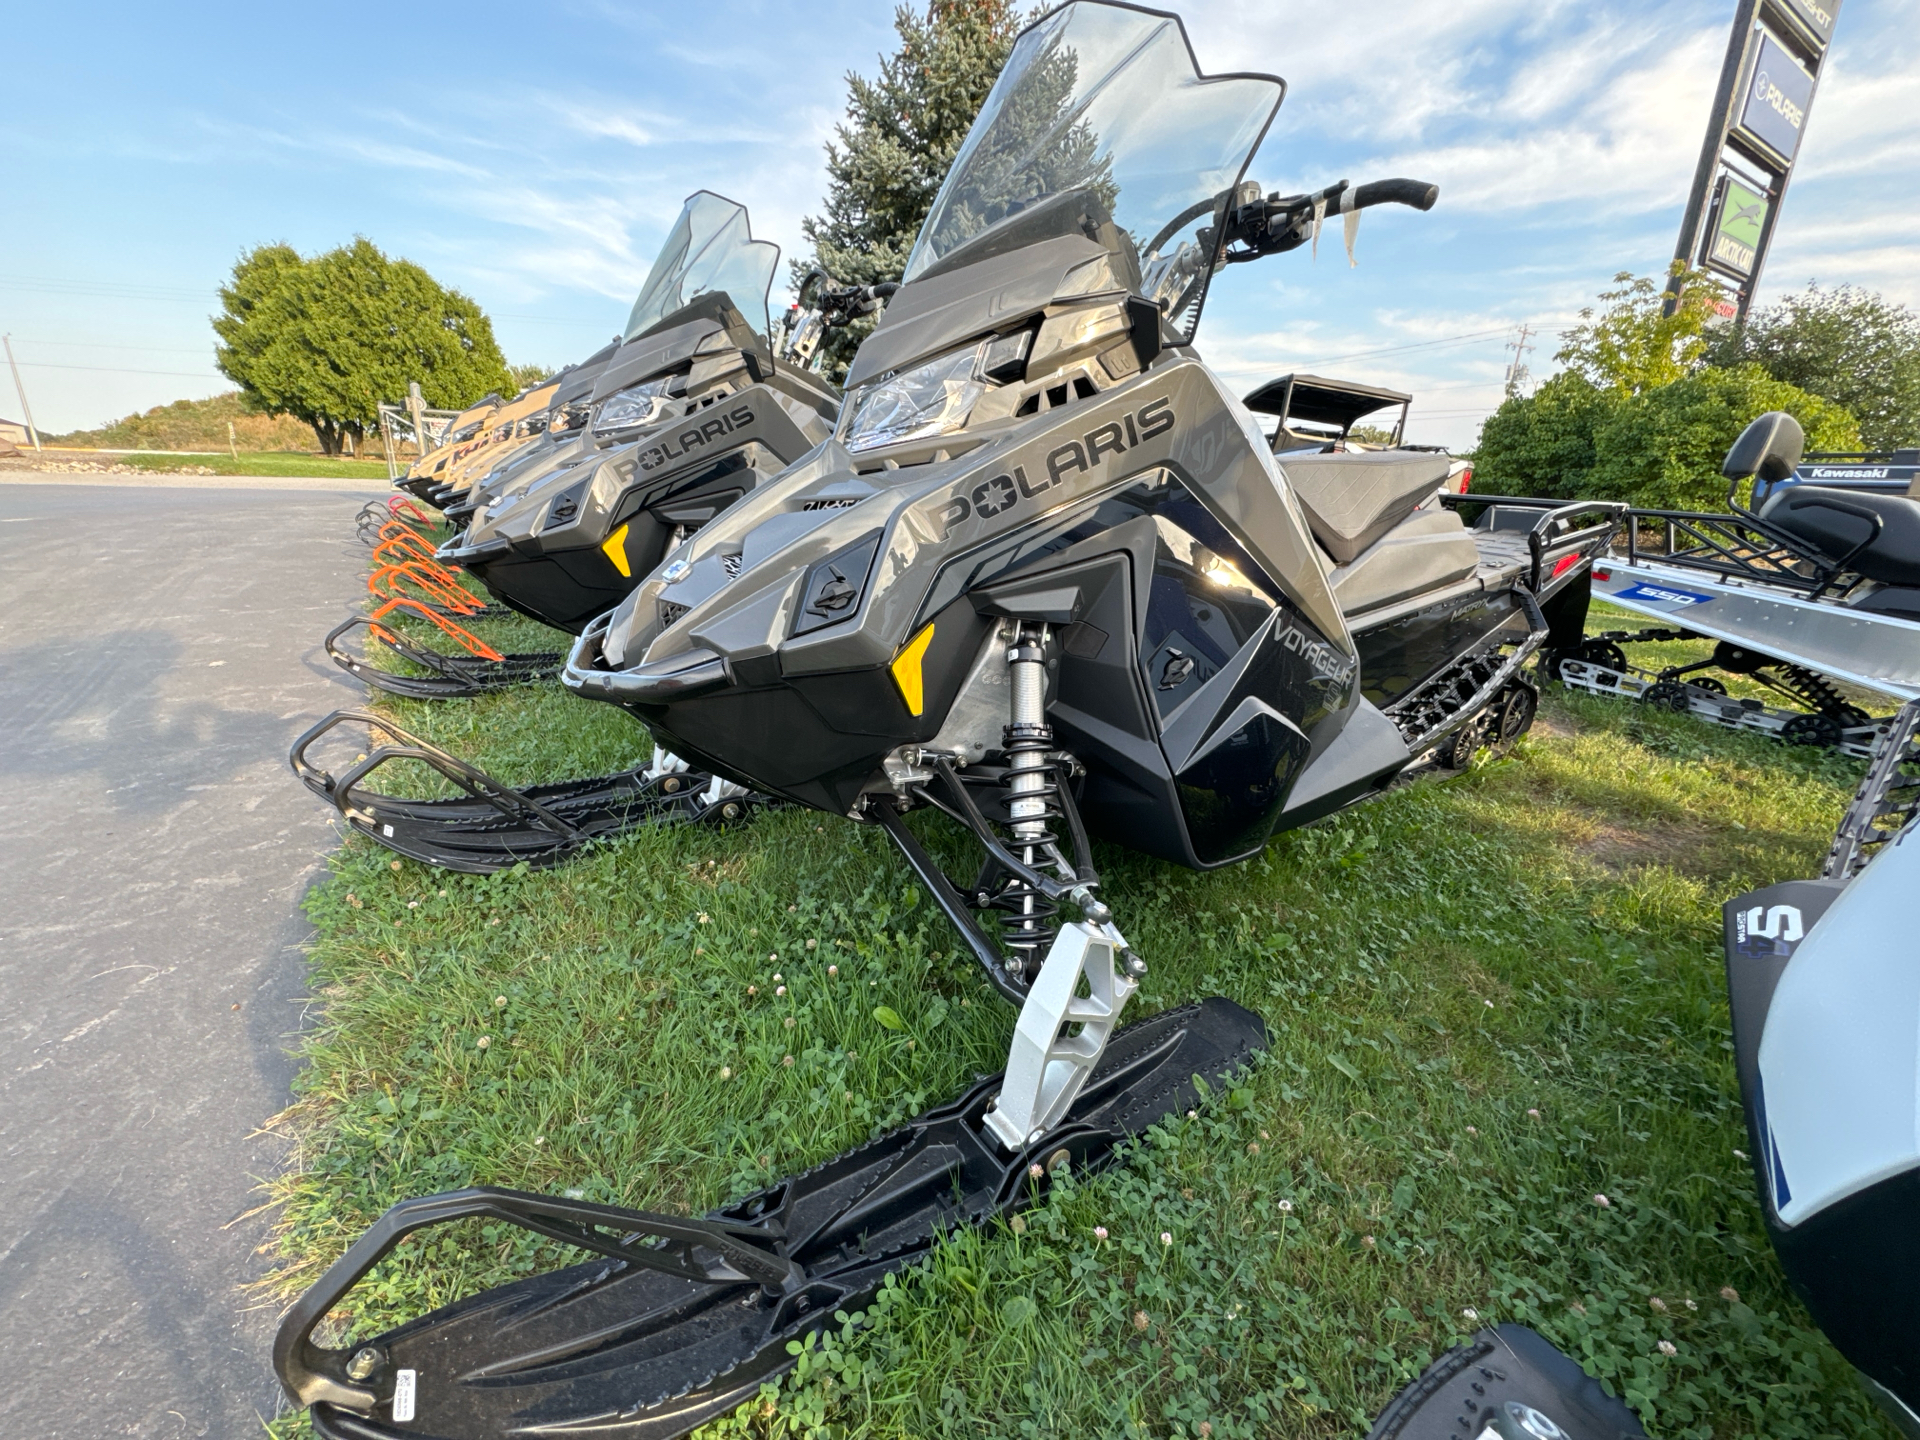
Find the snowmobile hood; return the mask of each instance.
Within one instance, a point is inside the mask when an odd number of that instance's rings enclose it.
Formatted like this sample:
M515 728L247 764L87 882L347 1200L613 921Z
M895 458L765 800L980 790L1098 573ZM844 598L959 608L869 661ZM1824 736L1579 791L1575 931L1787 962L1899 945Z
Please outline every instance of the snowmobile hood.
M1188 350L1219 244L1216 226L1285 90L1274 76L1201 77L1177 16L1084 1L1054 11L1023 32L935 201L884 319L857 355L835 437L697 533L577 646L566 684L631 706L675 749L732 778L839 811L894 746L933 740L994 614L1031 614L1068 627L1087 596L1023 597L1020 610L984 595L982 588L1075 543L1072 527L1109 496L1138 484L1187 486L1222 535L1317 631L1316 644L1351 645L1305 524L1249 413Z

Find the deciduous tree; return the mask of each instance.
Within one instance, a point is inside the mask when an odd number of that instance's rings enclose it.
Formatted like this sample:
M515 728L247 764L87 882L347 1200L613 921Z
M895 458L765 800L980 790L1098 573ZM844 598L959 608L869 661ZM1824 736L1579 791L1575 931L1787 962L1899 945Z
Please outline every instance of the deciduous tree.
M428 406L458 408L490 390L513 391L514 384L485 315L470 298L440 286L424 269L405 260L391 260L364 237L308 261L286 244L262 246L240 259L221 295L224 313L214 318L217 366L239 385L248 403L265 412L292 415L312 426L326 454L337 454L375 425L379 402L404 399L409 381L419 381Z

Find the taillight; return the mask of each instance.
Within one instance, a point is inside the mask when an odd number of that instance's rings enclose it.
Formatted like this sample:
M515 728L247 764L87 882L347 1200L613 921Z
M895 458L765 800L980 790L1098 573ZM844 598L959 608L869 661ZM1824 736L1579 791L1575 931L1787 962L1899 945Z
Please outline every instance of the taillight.
M1469 492L1474 472L1470 465L1461 472L1459 479L1459 490L1455 493L1464 494Z

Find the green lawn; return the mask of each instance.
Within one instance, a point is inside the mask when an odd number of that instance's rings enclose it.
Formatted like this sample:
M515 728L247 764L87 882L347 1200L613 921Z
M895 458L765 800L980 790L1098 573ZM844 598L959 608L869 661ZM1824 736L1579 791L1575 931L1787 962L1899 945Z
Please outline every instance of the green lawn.
M1892 1435L1788 1292L1763 1233L1746 1163L1718 949L1719 903L1743 888L1815 873L1860 766L1666 713L1553 691L1517 753L1445 784L1423 782L1274 843L1259 861L1203 876L1103 847L1104 896L1152 971L1133 1013L1224 993L1266 1016L1273 1049L1227 1100L1140 1145L1130 1164L1056 1194L1016 1226L954 1239L766 1399L709 1429L715 1435L1357 1437L1395 1389L1479 1323L1531 1323L1627 1394L1658 1437ZM1002 1066L1012 1021L880 834L841 819L782 810L730 831L656 828L598 848L558 871L469 878L434 872L353 838L310 898L316 1011L294 1106L273 1124L294 1141L292 1166L275 1184L279 1295L308 1283L393 1200L479 1182L656 1208L700 1210L862 1141ZM609 770L642 759L651 742L622 714L543 685L462 702L392 705L397 722L519 782ZM409 1241L372 1275L332 1335L367 1333L543 1262L543 1252L506 1227L475 1225ZM958 863L949 828L921 815L919 831Z
M292 452L249 452L238 455L138 454L85 453L76 451L69 454L80 455L100 465L123 464L133 468L158 472L175 472L193 467L205 468L222 475L308 477L337 477L386 480L388 472L384 460L333 458L315 454Z

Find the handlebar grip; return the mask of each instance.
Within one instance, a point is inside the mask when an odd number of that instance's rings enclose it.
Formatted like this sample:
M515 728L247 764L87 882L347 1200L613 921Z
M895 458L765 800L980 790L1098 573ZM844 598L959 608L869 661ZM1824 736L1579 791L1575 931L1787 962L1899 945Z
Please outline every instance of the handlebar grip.
M1403 204L1424 212L1430 210L1438 200L1439 186L1402 177L1363 184L1355 188L1352 208L1357 210L1385 203Z

